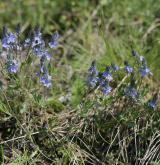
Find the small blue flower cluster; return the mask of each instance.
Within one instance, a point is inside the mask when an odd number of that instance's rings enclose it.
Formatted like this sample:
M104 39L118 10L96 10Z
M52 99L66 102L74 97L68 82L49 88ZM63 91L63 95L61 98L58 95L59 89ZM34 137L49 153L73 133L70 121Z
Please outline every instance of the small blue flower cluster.
M142 77L145 77L146 75L150 75L151 77L152 73L148 67L147 68L147 63L144 57L140 55L134 50L132 50L132 54L134 58L135 57L137 61L137 63L141 65L139 68L139 72L140 72Z
M140 74L141 80L146 76L148 75L151 76L152 74L150 70L147 65L147 63L144 57L139 55L135 50L132 50L132 54L136 61L136 68L133 64L133 66L130 65L128 61L124 61L124 66L121 67L113 63L111 65L106 67L106 68L103 72L99 72L96 67L96 63L97 62L93 61L88 71L88 74L87 83L89 87L89 88L96 89L94 88L99 88L103 94L107 95L112 92L113 86L112 88L111 82L114 81L113 76L113 72L117 72L117 71L121 70L127 73L126 77L130 77L130 83L124 88L124 92L123 92L126 97L129 97L136 100L139 98L139 94L137 89L137 85L135 79L135 74L137 70ZM151 99L147 102L148 106L154 109L156 107L157 101L158 100L157 97L152 99ZM137 69L138 67L138 71Z
M97 62L93 61L90 68L89 68L88 72L89 72L87 80L87 83L90 88L94 88L98 86L98 84L100 88L103 93L107 95L108 94L112 91L112 87L109 84L109 82L113 80L113 77L111 72L115 72L120 69L119 66L116 65L112 63L111 66L107 66L105 70L102 72L97 71L96 64L96 63Z
M41 29L37 27L33 32L33 35L31 35L27 38L26 38L24 42L21 42L20 39L20 35L21 31L20 26L17 26L15 34L11 32L9 32L7 28L4 27L3 29L3 33L1 43L3 51L7 54L7 63L6 61L7 71L10 73L17 73L21 65L22 61L20 61L21 57L16 55L19 54L24 53L26 49L28 53L27 56L28 57L32 54L38 57L40 61L40 72L36 75L38 75L42 84L47 87L50 87L52 83L51 84L52 79L48 72L46 64L46 61L50 61L51 57L51 54L49 53L49 49L46 48L46 44L44 40L43 39L42 34L40 30ZM58 44L58 40L59 36L58 32L56 32L52 34L50 41L48 44L49 48L56 48L56 47ZM19 50L21 53L17 53Z

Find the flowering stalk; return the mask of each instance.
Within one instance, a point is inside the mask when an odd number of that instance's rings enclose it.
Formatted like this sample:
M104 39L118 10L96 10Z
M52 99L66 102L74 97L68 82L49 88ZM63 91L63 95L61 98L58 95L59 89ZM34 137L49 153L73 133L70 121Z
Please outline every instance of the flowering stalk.
M148 69L147 63L144 57L138 54L136 51L132 50L132 54L136 61L135 66L131 65L130 65L128 61L124 61L124 67L121 67L113 63L112 62L110 66L106 66L105 70L102 72L98 71L96 67L96 63L97 62L93 61L90 68L89 69L87 81L88 86L94 90L101 90L102 93L106 95L110 95L114 96L118 92L123 93L121 94L127 98L129 98L128 97L135 101L140 101L141 92L140 88L144 77L153 75L149 68ZM124 70L122 70L125 75L121 82L116 85L118 86L114 86L112 85L116 83L115 81L115 77L121 77L117 75L120 73L118 71L122 69L120 68L124 68ZM158 99L155 95L152 100L151 98L147 103L148 106L154 109L155 109L157 105ZM128 79L130 76L130 81L128 85ZM113 71L115 73L112 75ZM119 88L122 87L122 90Z
M34 56L38 58L40 62L40 74L38 74L40 81L41 84L46 87L51 87L52 78L49 74L47 68L46 63L50 62L51 56L50 52L49 54L49 49L45 46L47 45L51 48L56 48L56 47L58 43L58 39L59 37L58 32L56 32L52 34L50 42L47 44L44 40L42 36L42 34L39 27L35 28L34 32L33 30L33 35L29 36L24 42L20 42L20 38L21 30L19 24L16 29L16 34L9 32L7 28L5 26L3 29L3 34L1 42L2 44L3 51L6 52L6 64L7 72L11 74L15 74L21 69L23 65L21 64L25 64L28 61L31 56ZM25 59L21 58L23 57L26 50L27 50L27 54ZM19 50L19 55L18 53ZM33 60L32 63L34 62Z

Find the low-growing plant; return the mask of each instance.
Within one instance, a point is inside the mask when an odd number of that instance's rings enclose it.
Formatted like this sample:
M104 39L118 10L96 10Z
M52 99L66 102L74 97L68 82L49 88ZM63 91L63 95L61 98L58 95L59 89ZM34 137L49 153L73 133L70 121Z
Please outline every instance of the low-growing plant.
M1 81L0 112L2 117L7 118L1 125L5 126L6 130L0 129L3 130L2 137L5 140L1 143L1 158L5 156L14 158L12 149L15 148L18 153L15 160L11 163L28 161L32 160L33 164L37 164L35 162L39 162L39 158L43 162L58 164L125 164L129 163L134 164L145 164L159 161L160 154L159 139L159 90L155 91L151 86L153 74L150 69L144 56L140 55L137 51L132 50L130 55L133 60L125 60L122 65L112 63L105 68L97 69L96 61L94 60L83 78L77 77L71 88L72 93L59 98L53 97L52 92L55 84L52 83L53 65L52 49L57 47L59 36L57 32L53 33L49 42L44 41L40 28L36 27L29 35L26 39L23 39L20 26L17 26L15 33L10 32L4 26L1 47ZM8 161L5 157L1 162ZM59 81L63 85L67 82Z
M43 39L42 34L37 26L33 32L34 33L30 35L23 41L21 41L21 31L20 26L17 26L15 34L11 32L8 32L7 28L3 27L2 48L1 57L3 57L4 62L5 66L1 62L2 66L1 72L2 72L4 76L13 77L15 77L15 73L20 74L19 72L22 72L23 69L25 69L26 75L28 70L30 70L29 65L30 65L32 70L35 70L35 76L33 77L39 77L39 79L40 83L47 87L50 87L52 83L51 82L51 77L48 72L47 66L49 65L49 61L51 60L51 54L46 46L48 46L52 49L56 47L57 45L58 34L56 31L52 36L50 41L47 45ZM7 71L7 73L3 72ZM23 78L25 77L27 76L23 76ZM5 69L7 70L2 70Z
M155 109L159 99L159 91L156 92L153 97L152 97L147 101L145 103L145 98L149 92L146 88L147 87L148 89L148 84L146 87L146 80L149 81L149 78L153 75L149 68L148 69L146 58L138 54L135 50L132 50L132 55L134 59L134 61L133 65L130 65L128 61L124 61L124 66L119 66L113 63L112 62L110 66L107 66L105 70L101 72L97 70L95 61L92 62L91 66L88 71L88 75L87 82L89 89L93 91L92 92L96 91L95 95L99 89L104 96L112 97L126 97L129 101L134 102L132 101L142 104L146 105L148 108Z

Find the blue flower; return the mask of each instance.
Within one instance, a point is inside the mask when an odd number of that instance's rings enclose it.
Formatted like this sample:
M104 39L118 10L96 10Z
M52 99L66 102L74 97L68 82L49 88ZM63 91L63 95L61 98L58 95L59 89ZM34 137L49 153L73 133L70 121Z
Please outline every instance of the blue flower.
M92 61L90 68L88 70L89 74L92 75L97 76L98 74L98 72L96 66L96 61L94 61L96 60Z
M113 78L110 72L110 67L106 67L106 69L102 74L102 76L108 80L109 81L111 81Z
M2 40L2 47L7 49L11 47L11 45L15 43L16 42L16 38L14 34L10 32L5 34L4 33Z
M109 86L104 87L106 88L102 88L102 90L103 94L107 95L111 92L112 88Z
M34 47L38 45L40 45L44 43L42 39L40 38L42 37L36 36L35 36L32 42L32 47Z
M144 67L142 66L139 70L142 76L143 77L144 77L148 74L152 75L152 74L149 69L148 67Z
M7 69L9 73L16 73L18 70L18 62L15 60L9 60L7 63Z
M50 60L51 58L51 56L49 52L47 51L49 50L43 50L41 53L42 57L45 59Z
M153 74L151 73L149 68L147 66L145 61L143 59L142 64L142 65L139 70L143 78L144 77L148 74L151 75Z
M36 46L32 48L32 50L33 54L34 54L39 57L43 56L42 55L42 48L40 46Z
M111 65L111 69L115 72L119 70L120 68L120 67L113 63Z
M107 82L103 80L100 82L101 89L103 93L103 94L107 95L112 91L112 87L109 86L108 82Z
M43 49L39 46L36 46L32 48L32 50L33 54L34 54L39 57L42 58L43 58L44 61L45 59L49 61L51 58L51 56L49 52L48 51L48 50Z
M127 61L124 62L125 66L125 71L128 73L132 73L133 72L133 68L129 65Z
M98 77L94 76L90 76L92 75L88 76L87 81L87 85L91 87L92 88L96 87L96 86L98 83Z
M154 100L150 100L149 102L148 100L148 106L151 108L155 109L156 107L156 102Z
M43 39L42 38L42 33L41 33L39 28L37 28L36 30L35 28L34 35L32 41L32 47L39 46L44 46L45 44Z
M14 43L16 39L15 35L14 34L10 32L10 34L9 32L7 36L8 44Z
M52 34L50 42L48 43L50 48L55 48L57 45L57 41L59 37L59 36L58 32L56 32Z
M149 100L147 104L148 106L149 107L153 109L155 109L158 101L158 94L155 94L152 99Z
M51 87L52 83L51 82L51 76L48 74L46 73L40 77L40 82L46 87Z

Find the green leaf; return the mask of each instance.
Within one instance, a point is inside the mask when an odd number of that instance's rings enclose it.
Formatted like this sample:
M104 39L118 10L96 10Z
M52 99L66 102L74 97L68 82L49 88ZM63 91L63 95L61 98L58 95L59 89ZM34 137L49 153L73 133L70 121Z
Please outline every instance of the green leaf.
M9 111L8 110L8 109L4 103L0 100L0 112L6 113L6 114L10 115Z

